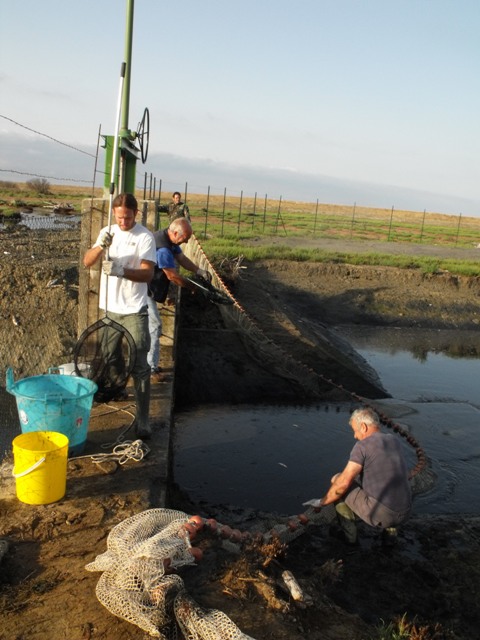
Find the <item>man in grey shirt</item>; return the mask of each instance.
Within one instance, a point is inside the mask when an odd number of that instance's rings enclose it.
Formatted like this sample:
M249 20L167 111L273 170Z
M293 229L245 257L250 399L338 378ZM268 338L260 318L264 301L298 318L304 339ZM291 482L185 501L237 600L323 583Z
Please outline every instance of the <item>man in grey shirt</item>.
M371 408L362 408L354 411L350 419L350 426L357 441L350 454L349 460L343 471L335 475L332 479L330 488L320 502L321 507L334 502L343 538L347 543L353 544L357 543L357 528L355 522L356 515L369 525L383 530L386 539L396 534L396 527L410 516L412 499L407 466L399 440L395 435L381 433L379 416Z

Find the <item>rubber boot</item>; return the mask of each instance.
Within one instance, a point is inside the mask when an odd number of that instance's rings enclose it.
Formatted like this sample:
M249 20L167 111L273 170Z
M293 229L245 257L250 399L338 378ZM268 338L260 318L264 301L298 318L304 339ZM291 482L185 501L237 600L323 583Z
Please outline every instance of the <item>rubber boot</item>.
M337 519L346 542L351 545L355 545L357 542L357 527L355 521L355 513L350 509L346 503L340 501L335 507L337 514Z
M143 379L135 379L134 384L136 408L135 432L137 437L141 439L147 439L151 436L152 432L149 419L150 397L150 377Z

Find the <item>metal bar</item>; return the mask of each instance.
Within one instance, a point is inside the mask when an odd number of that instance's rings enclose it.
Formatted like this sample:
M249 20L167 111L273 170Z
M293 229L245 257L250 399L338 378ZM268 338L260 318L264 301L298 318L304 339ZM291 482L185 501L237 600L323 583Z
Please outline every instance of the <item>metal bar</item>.
M124 83L126 63L122 61L120 75L119 90L117 102L117 106L115 130L114 136L110 186L109 193L110 194L109 201L108 224L109 231L111 226L113 197L115 192L115 184L117 160L119 147L119 133L120 121L122 106L122 95ZM107 248L106 256L107 260L109 252Z
M207 230L209 205L210 191L210 186L208 186L207 196L207 200L205 214L204 236L205 240L207 236Z
M223 237L224 231L225 210L226 204L226 196L227 190L225 186L224 191L223 205L222 214L221 235L221 237Z
M238 218L237 229L237 233L241 232L240 231L241 212L242 210L243 193L243 189L241 192L240 201Z
M130 92L130 88L132 61L132 49L133 29L134 7L134 0L127 0L127 7L126 24L124 57L126 64L126 69L125 82L123 90L122 124L121 129L122 133L122 137L128 137L128 131L129 108Z

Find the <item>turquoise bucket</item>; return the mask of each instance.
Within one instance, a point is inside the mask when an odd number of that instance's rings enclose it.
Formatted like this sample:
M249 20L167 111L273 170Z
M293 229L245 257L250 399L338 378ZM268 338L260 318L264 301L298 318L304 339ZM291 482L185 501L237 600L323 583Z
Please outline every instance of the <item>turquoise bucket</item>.
M21 431L25 433L36 431L52 431L64 434L69 440L69 456L82 454L86 441L93 398L98 386L92 381L86 378L53 374L47 374L22 379L14 382L12 369L8 368L6 375L6 390L15 396L17 405Z

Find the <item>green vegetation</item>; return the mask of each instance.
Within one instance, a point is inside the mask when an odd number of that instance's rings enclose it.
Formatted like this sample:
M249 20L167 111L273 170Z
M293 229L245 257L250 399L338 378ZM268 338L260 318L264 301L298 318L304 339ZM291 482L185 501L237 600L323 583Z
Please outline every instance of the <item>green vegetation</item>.
M426 244L448 244L458 247L476 247L480 233L480 218L433 213L369 208L352 206L266 200L254 198L240 198L213 196L190 195L188 199L191 214L195 222L197 236L202 239L212 236L219 237L237 235L245 238L262 235L278 237L313 237L318 236L330 238Z
M195 194L187 196L196 234L207 252L216 261L242 257L251 261L259 259L280 259L296 261L309 261L419 269L426 274L434 274L445 270L455 275L480 276L480 262L468 260L443 260L431 257L399 255L365 252L353 253L282 246L278 241L285 237L312 238L318 237L362 241L399 242L472 248L478 244L480 233L480 218L455 216L438 213L418 212L301 202L273 201L266 198L243 198ZM82 201L93 196L90 187L51 185L45 180L31 180L25 183L0 182L0 216L18 218L23 207L47 208L53 204L70 203L78 213L82 210ZM94 197L101 197L102 188L96 187ZM136 196L141 201L144 193L137 190ZM44 189L48 189L48 201L39 197L46 194ZM272 244L265 244L265 238L271 238ZM166 222L160 217L160 226ZM263 244L257 243L260 236Z
M419 625L414 622L408 622L406 618L406 613L402 617L388 624L383 622L378 628L376 635L368 640L440 640L445 637L440 624L436 624L433 628L431 625Z
M46 213L51 211L51 207L55 205L61 205L67 202L72 205L76 212L81 212L83 199L92 198L92 190L87 187L52 185L45 179L33 179L25 183L16 183L9 181L0 181L0 216L13 220L20 219L20 211L32 209L38 210L45 209ZM100 197L102 190L97 188L95 197Z
M394 255L378 253L353 253L322 250L318 249L292 248L286 246L270 245L253 246L244 238L240 239L231 237L223 238L211 238L202 241L202 245L210 258L216 263L225 258L232 259L241 255L247 260L252 261L264 259L280 259L300 262L305 261L374 266L385 266L401 268L414 268L419 269L426 274L434 274L445 270L455 275L480 276L480 262L467 260L440 259L427 256Z

